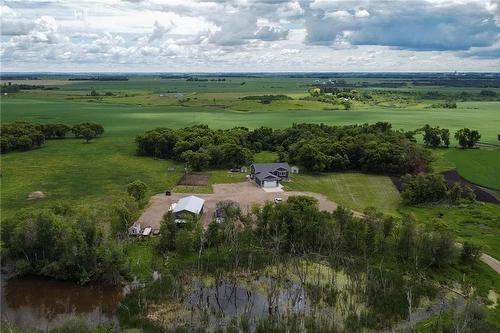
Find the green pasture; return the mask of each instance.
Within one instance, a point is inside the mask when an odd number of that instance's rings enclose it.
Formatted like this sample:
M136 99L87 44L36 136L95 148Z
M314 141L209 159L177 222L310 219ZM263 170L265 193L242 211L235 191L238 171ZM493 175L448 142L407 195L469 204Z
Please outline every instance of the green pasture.
M451 149L445 154L445 158L453 163L456 167L460 175L473 183L497 190L500 190L500 148L495 149L473 149L469 150L455 149Z
M388 176L386 176L347 172L342 173L329 173L318 175L305 175L303 174L293 175L290 182L285 184L286 190L303 191L309 191L323 194L328 198L338 204L357 211L362 211L368 207L374 207L383 212L389 214L395 214L401 202L400 195Z
M430 224L444 223L458 236L459 240L467 240L472 241L476 244L481 245L484 252L496 258L500 258L499 225L500 227L500 205L479 203L470 207L428 207L422 208L412 207L414 208L406 207L399 210L400 213L410 213L415 215L418 221Z
M215 128L229 128L235 126L245 126L251 128L262 126L281 128L290 126L294 123L308 122L313 123L324 123L332 125L341 125L357 123L374 123L380 121L391 122L396 129L412 130L427 124L449 128L452 134L459 128L467 127L479 130L482 135L481 141L487 143L496 143L500 124L500 115L497 111L500 107L500 102L476 102L460 103L460 108L453 110L408 108L404 109L390 108L356 109L348 111L340 110L316 110L302 109L270 110L267 105L251 107L246 111L237 111L220 107L202 106L193 107L176 105L168 106L149 106L121 104L109 104L97 101L91 102L82 101L78 102L59 98L52 99L44 97L33 98L24 93L19 96L9 96L1 101L3 122L22 120L40 123L47 122L61 122L69 124L85 121L94 121L102 124L106 130L106 135L130 137L156 127L180 127L198 124L205 124Z
M104 136L87 144L84 140L70 139L48 141L42 148L27 152L15 152L2 155L2 183L1 200L2 216L6 216L21 208L28 207L40 207L61 200L72 203L111 203L114 196L124 192L128 183L136 179L140 179L148 184L151 193L158 192L171 187L176 183L183 173L183 167L170 161L157 160L147 157L139 157L134 154L134 143L132 138L121 138ZM31 201L27 201L28 194L34 191L42 191L46 194L46 198ZM174 166L175 171L167 171Z
M7 215L22 207L36 207L58 200L68 200L72 202L108 202L115 194L123 191L127 183L135 179L141 179L149 185L151 192L158 192L175 186L183 171L183 166L171 162L135 156L134 136L157 127L182 127L203 123L214 128L229 128L234 126L283 128L302 122L338 125L384 121L391 122L396 129L412 130L428 124L449 128L452 133L463 126L478 129L482 135L482 142L495 143L500 126L500 102L474 102L458 103L458 109L425 109L421 104L404 107L371 106L355 104L351 111L331 110L332 105L313 101L298 100L307 94L307 89L314 80L307 78L240 78L229 78L224 82L191 82L181 79L135 78L128 81L77 81L60 85L58 90L32 90L1 97L0 106L2 123L22 120L38 123L60 122L70 125L85 121L98 122L106 128L104 136L86 145L82 140L70 139L49 141L41 148L33 151L11 153L1 156L2 166L2 214ZM393 211L397 205L395 190L387 177L374 177L357 174L348 174L344 176L331 176L326 185L310 176L300 175L292 186L327 194L332 191L332 199L351 208L361 210L368 205L377 206L386 212ZM500 157L499 150L485 152L483 161L475 164L475 159L483 157L482 149L476 152L457 150L443 153L439 167L448 167L456 164L461 174L482 185L498 188L498 177L493 177L498 167L492 166ZM294 99L263 104L256 101L243 101L242 96L286 93ZM213 175L210 184L203 190L211 192L211 183L230 182L240 178L231 179L222 171ZM39 190L46 192L47 198L37 201L26 201L28 193ZM93 98L87 96L93 88L102 93L110 90L116 96ZM256 162L268 162L274 156L264 153L256 156ZM178 102L175 92L182 92L190 101ZM364 183L368 178L372 191L364 191ZM180 192L192 189L176 187ZM167 171L169 167L176 167L174 172ZM166 93L168 97L160 97L160 93ZM335 180L341 185L333 185Z

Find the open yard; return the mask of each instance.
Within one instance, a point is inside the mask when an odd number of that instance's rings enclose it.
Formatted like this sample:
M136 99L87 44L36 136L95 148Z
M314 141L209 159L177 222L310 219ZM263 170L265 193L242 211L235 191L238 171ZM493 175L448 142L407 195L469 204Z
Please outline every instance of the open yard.
M290 196L303 195L311 196L317 199L321 210L334 211L337 207L337 203L332 201L324 195L316 193L304 191L289 191L277 193L269 193L256 186L253 181L245 181L245 182L230 184L218 184L213 186L213 193L173 193L169 197L162 193L152 196L149 202L148 206L138 220L142 228L149 226L155 228L159 228L163 216L168 210L171 204L176 202L181 198L190 195L195 195L205 200L202 221L205 228L213 220L213 216L217 202L227 200L231 200L237 202L244 211L249 211L254 204L262 204L268 201L273 201L274 198L279 197L285 200ZM358 212L354 212L357 216L362 215Z
M361 211L368 207L375 207L385 213L394 214L400 204L401 199L399 193L391 181L389 177L385 176L346 172L347 173L333 173L317 175L307 175L301 174L292 176L292 181L285 184L285 188L288 190L317 192L323 194L340 205L356 210Z

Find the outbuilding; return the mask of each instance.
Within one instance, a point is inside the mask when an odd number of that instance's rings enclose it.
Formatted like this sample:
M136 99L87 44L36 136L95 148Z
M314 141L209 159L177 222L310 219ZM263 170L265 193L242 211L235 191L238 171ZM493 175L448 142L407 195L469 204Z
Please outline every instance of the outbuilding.
M180 223L185 221L181 218L186 215L190 215L194 217L198 217L202 215L205 200L195 196L189 196L180 199L176 204L171 206L172 212L176 218L176 222Z
M136 222L131 226L129 227L128 231L129 235L135 236L140 235L141 231L141 227L139 223L137 222Z

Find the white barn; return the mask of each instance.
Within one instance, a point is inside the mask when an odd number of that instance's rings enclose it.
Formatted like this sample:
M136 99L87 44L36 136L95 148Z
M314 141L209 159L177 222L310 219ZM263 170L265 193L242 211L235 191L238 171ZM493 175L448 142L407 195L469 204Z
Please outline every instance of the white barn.
M179 218L183 215L187 214L196 217L202 215L205 200L195 196L189 196L180 199L174 206L172 204L172 212L176 218ZM180 218L178 222L181 222Z

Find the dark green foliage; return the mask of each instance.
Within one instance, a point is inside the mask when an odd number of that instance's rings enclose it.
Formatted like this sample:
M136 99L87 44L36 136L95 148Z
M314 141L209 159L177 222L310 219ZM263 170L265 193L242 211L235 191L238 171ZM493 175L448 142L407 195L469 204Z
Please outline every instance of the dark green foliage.
M195 170L200 170L207 167L239 167L250 163L252 156L248 139L248 130L241 128L234 128L230 130L212 130L205 126L200 125L182 129L173 129L161 128L146 132L144 135L136 138L137 148L138 154L143 155L178 160L186 162Z
M456 109L457 107L457 106L456 102L452 101L446 101L446 102L434 104L431 105L432 108L441 108Z
M454 136L457 141L462 148L473 148L477 142L478 142L481 137L481 136L477 130L471 130L468 128L464 128L457 131Z
M39 147L45 142L45 136L38 126L25 122L14 122L14 123L1 124L1 152L5 153L16 150L20 150L24 151Z
M471 203L475 201L476 197L476 196L474 192L470 186L467 185L463 187L462 198L467 202Z
M206 167L210 165L211 157L207 152L201 150L195 152L191 150L186 150L188 151L184 151L181 155L181 159L187 163L189 167L196 171L199 171L206 168Z
M57 123L53 124L33 124L26 122L16 122L1 124L1 152L4 153L16 150L27 151L39 147L48 139L64 139L70 130L74 133L76 137L82 137L89 141L95 137L103 134L104 130L101 125L90 123L84 123L76 125L72 128L64 124Z
M442 145L448 147L450 143L450 133L448 129L442 129L438 127L432 127L427 124L421 129L423 132L423 141L426 146L435 148Z
M127 185L127 191L129 195L133 197L136 201L140 201L144 200L146 194L148 189L146 184L143 182L139 180L135 180Z
M459 203L462 197L463 193L462 187L461 187L459 183L454 183L450 189L449 192L449 198L452 203L455 204Z
M80 133L82 138L83 137L86 141L87 143L89 142L97 136L96 132L93 130L89 128L83 128Z
M462 249L460 255L462 261L468 263L474 262L478 261L481 255L481 247L467 241L465 241L462 245Z
M125 196L118 198L113 206L114 213L114 217L111 222L111 229L114 235L125 235L128 229L132 223L136 220L138 216L139 206L137 201L131 196Z
M490 90L481 90L480 95L482 97L491 98L495 98L497 95L498 94L494 91Z
M178 228L176 225L174 217L169 211L163 218L160 225L160 236L156 248L157 252L164 254L175 249L175 241Z
M402 177L401 176L402 190L401 194L405 202L412 205L417 204L437 202L443 201L447 199L447 194L448 188L443 176L434 174L420 174L416 176L406 175Z
M73 214L59 215L52 210L45 209L34 212L21 213L13 218L2 222L2 240L4 247L7 261L14 263L18 271L23 274L37 274L67 280L73 280L85 283L98 280L113 284L117 284L121 282L128 269L122 248L99 227L99 212L92 210L81 210Z
M54 124L46 124L38 125L40 129L44 135L46 139L61 139L66 137L67 133L71 131L71 127L68 127L70 126L63 124L58 123Z
M250 163L252 154L262 149L279 151L280 158L303 167L310 171L331 171L352 169L380 173L412 173L425 171L430 160L430 153L415 144L410 134L392 130L390 124L378 123L373 125L332 126L311 124L301 124L282 130L274 130L263 127L251 131L238 127L227 130L212 130L205 126L200 125L182 129L161 128L150 131L136 138L137 152L142 155L186 161L200 169L206 165L213 167L239 167ZM189 153L183 156L186 151L198 152L203 154ZM206 161L210 155L210 162Z
M85 134L89 134L89 130L93 132L94 133L93 137L97 137L102 136L103 132L104 134L104 129L102 125L94 123L88 122L84 122L86 123L81 123L73 126L71 129L75 137L80 138L82 137L87 139L85 135Z
M178 253L184 255L188 254L194 250L195 246L195 239L193 233L189 230L185 229L181 229L176 233L175 238L175 248Z
M289 100L293 99L286 95L261 95L259 96L248 96L242 97L239 99L244 100L256 100L263 104L269 104L273 101L280 100Z

